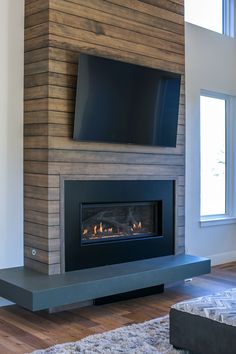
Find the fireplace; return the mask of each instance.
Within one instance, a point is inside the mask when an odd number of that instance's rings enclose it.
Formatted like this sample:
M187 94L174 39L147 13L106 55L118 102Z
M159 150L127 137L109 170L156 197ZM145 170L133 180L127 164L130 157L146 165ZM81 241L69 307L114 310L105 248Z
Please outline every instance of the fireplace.
M132 261L142 259L170 255L174 253L174 210L175 200L174 196L175 182L170 180L132 181L96 181L65 180L65 270L67 271Z
M165 29L160 31L158 21L146 23L146 32L150 32L150 41L146 41L146 51L139 46L141 35L139 22L133 15L155 10L155 6L146 4L141 11L138 1L131 9L123 7L122 12L130 24L126 30L122 29L121 13L116 5L110 5L110 33L105 33L103 20L107 5L105 1L97 0L98 7L96 23L92 19L94 10L84 3L86 18L83 25L88 34L84 40L80 26L70 26L70 11L80 20L80 4L73 1L73 9L67 10L68 1L60 1L60 16L56 16L54 6L48 6L48 1L26 1L25 74L25 129L24 180L25 184L24 241L24 270L17 268L6 270L6 277L0 276L1 295L6 297L10 290L9 300L37 310L92 299L95 295L104 296L158 284L160 277L168 282L195 276L194 262L185 259L185 220L184 213L185 177L185 131L184 38L183 34L184 16L179 16L178 25L170 21L177 9L166 12ZM128 144L113 144L72 141L72 122L74 115L78 61L82 51L95 55L130 63L181 74L181 89L176 148L135 146ZM112 228L113 235L107 230L99 240L82 238L86 214L86 206L97 205L108 206L122 204L131 208L139 203L152 203L148 212L153 223L147 226L140 216L136 215L138 225L128 232L113 230L114 225L105 225L105 229ZM160 35L169 47L173 36L178 37L178 46L170 53L163 46L154 50L152 46L154 33ZM38 15L47 21L40 28L41 37L36 36L29 40L29 35L37 23ZM65 273L63 271L138 260L142 261L99 268ZM56 39L42 46L41 38L47 38L53 29ZM132 180L171 178L176 181L121 181L127 178ZM168 264L160 256L174 253L174 245L176 255ZM35 62L36 54L45 59L42 63ZM157 9L172 5L172 1L168 0L163 6L158 5ZM126 208L124 219L117 221L123 223L129 213ZM188 261L189 273L182 271ZM51 93L57 86L56 99ZM39 82L43 82L43 89L37 89ZM198 275L204 271L200 263ZM71 38L63 36L68 30ZM142 260L156 256L155 260ZM41 75L42 67L48 67ZM174 195L178 195L178 201L174 201ZM12 276L13 284L7 282ZM128 39L133 46L126 45ZM55 21L48 21L53 15ZM181 14L182 3L178 7ZM60 28L64 23L63 34ZM101 181L107 178L114 181ZM58 60L54 66L53 58ZM91 181L72 181L86 179ZM150 50L151 56L145 55ZM100 221L97 226L100 232ZM147 129L145 120L143 127Z

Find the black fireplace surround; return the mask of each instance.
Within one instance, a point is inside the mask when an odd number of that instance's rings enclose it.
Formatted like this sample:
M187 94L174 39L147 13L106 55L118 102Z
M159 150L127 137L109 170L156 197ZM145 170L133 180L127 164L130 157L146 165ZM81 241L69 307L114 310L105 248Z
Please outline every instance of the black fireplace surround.
M169 255L174 254L174 228L175 182L170 180L145 180L133 181L121 180L117 181L103 180L84 181L80 180L65 180L65 271L71 271L86 268L95 267Z

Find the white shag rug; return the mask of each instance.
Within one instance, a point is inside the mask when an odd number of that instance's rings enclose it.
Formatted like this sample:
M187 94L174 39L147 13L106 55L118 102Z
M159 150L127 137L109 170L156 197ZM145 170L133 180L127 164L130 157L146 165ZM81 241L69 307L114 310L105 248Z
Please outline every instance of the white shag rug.
M187 352L174 349L169 342L169 316L164 316L166 317L159 318L142 323L126 326L113 330L99 334L91 335L76 342L67 343L54 346L44 350L37 350L30 354L75 354L79 353L84 354L152 354L183 354Z

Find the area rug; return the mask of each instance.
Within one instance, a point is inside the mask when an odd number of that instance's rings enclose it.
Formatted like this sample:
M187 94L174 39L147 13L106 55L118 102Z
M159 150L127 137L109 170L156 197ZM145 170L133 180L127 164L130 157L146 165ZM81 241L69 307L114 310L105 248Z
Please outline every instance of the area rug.
M166 317L159 318L142 323L126 326L113 330L99 334L91 335L81 340L74 342L56 345L45 350L37 350L30 354L75 354L79 353L84 354L152 354L186 354L187 352L176 350L169 344L169 316L164 316Z

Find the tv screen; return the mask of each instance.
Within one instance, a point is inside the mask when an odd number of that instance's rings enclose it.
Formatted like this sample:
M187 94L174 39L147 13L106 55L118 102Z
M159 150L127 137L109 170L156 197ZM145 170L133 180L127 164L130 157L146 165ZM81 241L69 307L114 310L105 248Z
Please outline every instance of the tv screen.
M141 66L84 54L81 54L79 61L74 126L74 139L80 141L88 141L114 143L134 144L171 147L176 147L180 88L181 75Z

